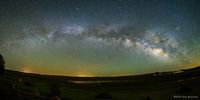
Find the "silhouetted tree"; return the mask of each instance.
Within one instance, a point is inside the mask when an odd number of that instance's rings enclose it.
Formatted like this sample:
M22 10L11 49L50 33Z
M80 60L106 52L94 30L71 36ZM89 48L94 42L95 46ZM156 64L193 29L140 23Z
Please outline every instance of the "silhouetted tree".
M3 57L0 53L0 75L3 75L5 70L5 62Z

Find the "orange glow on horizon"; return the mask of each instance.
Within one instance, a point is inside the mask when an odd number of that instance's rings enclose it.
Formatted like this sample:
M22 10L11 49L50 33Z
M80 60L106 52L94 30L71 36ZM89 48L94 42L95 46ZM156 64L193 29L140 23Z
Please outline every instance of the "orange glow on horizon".
M32 73L32 72L29 67L22 67L22 70L21 71L25 73Z
M81 77L92 77L94 76L90 74L85 72L78 72L76 76L75 74L74 76Z

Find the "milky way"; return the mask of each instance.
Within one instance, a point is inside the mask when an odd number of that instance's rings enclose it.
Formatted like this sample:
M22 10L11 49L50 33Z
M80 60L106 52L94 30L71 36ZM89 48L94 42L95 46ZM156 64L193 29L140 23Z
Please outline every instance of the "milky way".
M199 28L200 24L200 2L197 0L159 0L130 0L125 1L119 0L76 0L73 1L69 0L64 1L48 0L38 1L32 0L28 1L24 0L20 1L10 0L0 1L0 53L5 57L7 66L8 69L45 74L85 76L103 76L122 75L139 74L162 71L177 70L185 68L192 67L199 65L200 53L199 54L200 46L199 44L200 40Z

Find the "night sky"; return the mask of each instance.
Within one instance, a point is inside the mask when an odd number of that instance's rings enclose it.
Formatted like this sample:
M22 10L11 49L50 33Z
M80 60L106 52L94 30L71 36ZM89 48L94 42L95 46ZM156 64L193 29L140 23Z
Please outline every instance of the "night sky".
M200 0L0 0L0 53L4 56L6 63L6 68L8 69L26 72L57 75L84 76L111 76L132 75L156 72L168 71L194 67L200 65Z

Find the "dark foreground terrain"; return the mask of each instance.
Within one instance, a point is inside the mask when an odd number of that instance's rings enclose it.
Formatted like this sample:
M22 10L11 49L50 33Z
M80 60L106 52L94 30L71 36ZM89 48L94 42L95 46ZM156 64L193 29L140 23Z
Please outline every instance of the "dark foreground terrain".
M0 76L0 100L200 100L200 67L196 67L196 68L177 71L171 72L159 72L141 75L130 76L114 77L76 77L54 76L34 74L30 74L13 71L7 70L4 75Z

